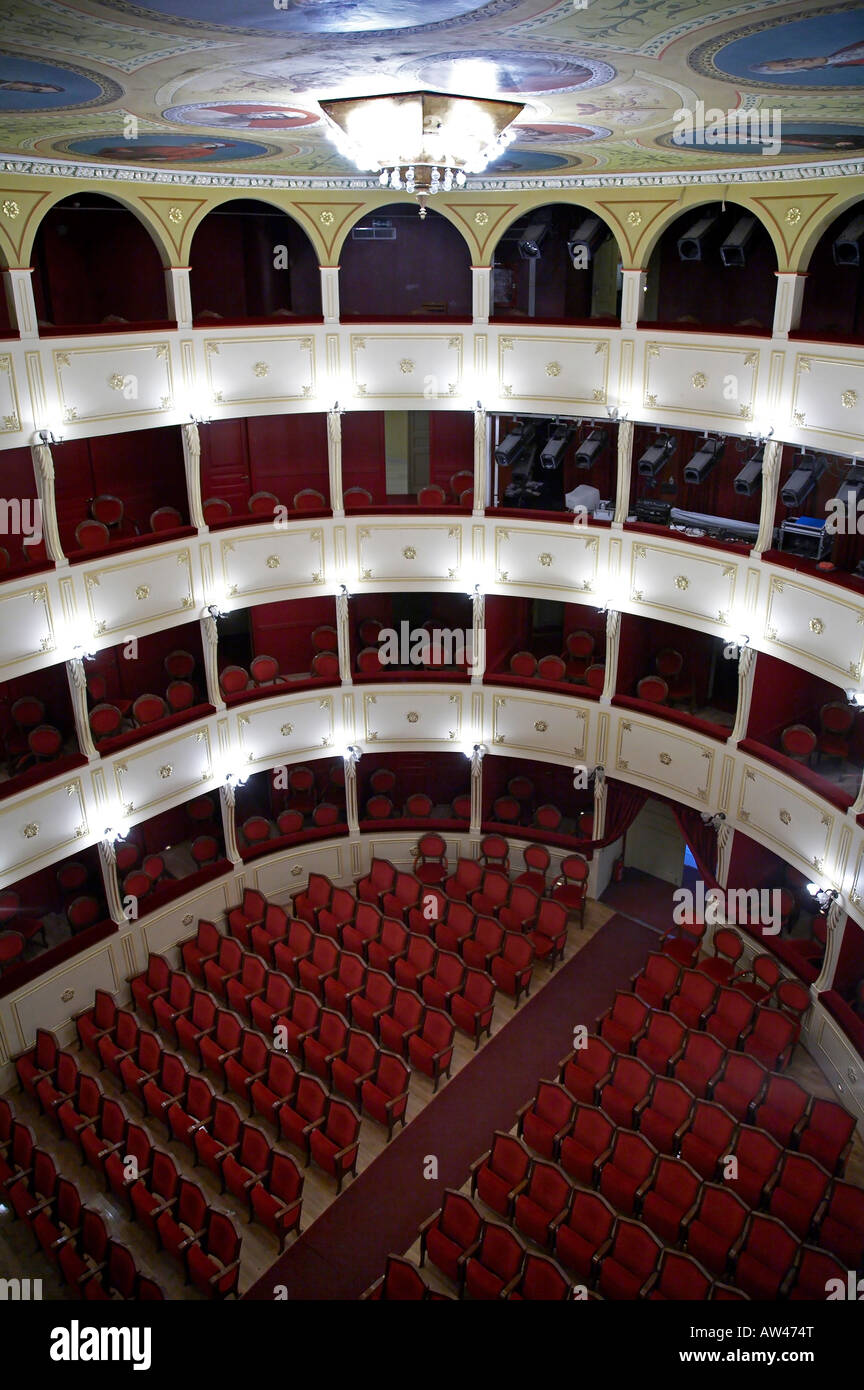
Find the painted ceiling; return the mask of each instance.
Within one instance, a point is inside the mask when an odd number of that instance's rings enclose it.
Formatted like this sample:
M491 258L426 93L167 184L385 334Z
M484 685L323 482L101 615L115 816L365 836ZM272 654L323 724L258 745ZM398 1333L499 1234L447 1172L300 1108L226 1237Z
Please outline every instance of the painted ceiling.
M687 172L813 164L864 159L864 4L755 0L720 5L701 0L391 0L26 0L5 0L0 47L0 158L42 163L124 169L228 173L266 179L340 179L358 175L327 140L316 99L424 87L525 101L517 139L486 176L504 181Z

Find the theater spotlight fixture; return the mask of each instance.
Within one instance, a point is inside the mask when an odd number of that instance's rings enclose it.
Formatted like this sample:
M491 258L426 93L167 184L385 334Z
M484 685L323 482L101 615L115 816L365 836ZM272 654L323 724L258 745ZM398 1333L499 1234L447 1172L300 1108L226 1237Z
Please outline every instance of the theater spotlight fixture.
M488 164L501 156L516 135L512 125L525 108L520 103L420 90L319 102L327 122L327 134L340 152L360 169L378 174L381 187L415 194L420 204L420 217L425 216L427 198L441 191L464 188L469 174L481 174Z

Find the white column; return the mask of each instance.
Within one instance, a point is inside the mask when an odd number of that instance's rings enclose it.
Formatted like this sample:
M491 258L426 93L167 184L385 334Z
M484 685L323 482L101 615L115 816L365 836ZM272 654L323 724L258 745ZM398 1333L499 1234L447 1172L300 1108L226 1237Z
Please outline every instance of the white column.
M349 754L344 759L345 776L346 818L350 835L359 835L359 819L357 793L356 758Z
M340 314L339 291L339 266L320 266L321 293L322 309L325 324L338 323Z
M348 592L341 592L336 595L336 617L337 639L340 679L343 683L353 684L351 665L350 646L349 597Z
M342 472L342 456L341 411L330 409L327 416L328 460L328 467L331 509L334 515L342 516L344 511Z
M488 418L486 409L474 409L474 515L482 516L487 502L488 444Z
M206 527L203 513L200 471L200 438L197 423L191 422L182 426L182 437L190 521L200 530Z
M734 836L734 831L727 820L724 820L717 829L717 860L716 875L718 883L721 887L726 887L731 859L731 853Z
M48 445L39 444L31 446L36 485L41 507L43 537L48 555L59 564L65 566L68 562L63 551L58 528L54 482L55 476L52 452Z
M643 293L646 283L647 271L642 269L624 269L622 274L621 325L622 329L631 329L636 327L641 316L642 309Z
M761 491L761 509L759 530L753 552L758 554L771 547L773 529L779 483L780 461L782 453L782 445L781 441L769 440L764 445Z
M607 617L605 667L604 687L601 698L603 702L609 702L615 693L620 635L620 627L621 613L616 610L608 610Z
M220 802L226 851L226 855L234 865L242 864L242 857L240 853L236 836L235 815L235 791L233 785L225 784L220 787Z
M490 312L491 298L491 268L471 266L472 282L472 316L475 327L488 325Z
M832 904L827 914L827 936L825 953L819 977L810 987L813 997L831 987L840 953L848 918L840 900L836 899Z
M595 770L594 787L593 832L592 839L602 839L605 831L605 817L607 794L605 772L598 766Z
M634 431L634 423L629 420L620 420L618 424L616 482L616 500L614 516L614 522L623 523L626 519L630 506L630 492Z
M786 339L790 331L799 327L807 273L776 272L776 288L772 336Z
M225 709L225 704L221 695L218 672L218 626L215 619L208 615L201 619L202 639L205 673L208 697L208 702L218 710Z
M32 282L32 267L7 269L3 271L4 290L11 319L17 328L22 339L31 339L38 336L38 321Z
M113 921L122 925L127 921L124 913L122 896L117 871L115 847L113 841L102 838L98 843L98 848L104 888L109 914Z
M88 718L86 675L82 659L73 658L66 662L67 675L72 701L75 726L81 752L91 761L97 759L99 755L93 740Z
M850 809L850 813L856 816L864 812L864 772L863 770L858 794L855 802Z
M735 722L728 741L732 746L745 736L748 723L755 675L756 659L757 654L751 646L741 648L738 660L738 693Z
M469 834L479 834L481 830L482 816L482 766L484 755L483 750L479 748L472 753L471 760L471 781L470 785L471 807L469 830Z
M481 592L475 592L472 596L472 643L471 682L478 685L482 685L486 661L485 599L485 595Z
M190 276L190 266L167 267L164 272L169 316L175 320L179 329L192 329L192 310Z

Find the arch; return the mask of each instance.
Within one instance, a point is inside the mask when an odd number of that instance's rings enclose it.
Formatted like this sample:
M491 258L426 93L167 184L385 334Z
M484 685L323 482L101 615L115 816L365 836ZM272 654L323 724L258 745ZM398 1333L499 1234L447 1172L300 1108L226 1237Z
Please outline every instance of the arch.
M111 194L103 194L102 189L82 188L78 194L59 193L52 195L40 206L38 218L34 218L21 245L21 260L26 256L32 260L32 250L43 221L60 204L75 196L100 195L118 204L137 219L145 229L155 245L163 267L167 268L176 262L170 242L166 237L164 229L146 208L141 206L136 200L114 189L122 189L123 185L112 185Z
M795 258L796 264L790 267L800 273L807 273L815 249L824 236L841 217L849 212L858 203L864 204L860 184L856 182L854 190L849 192L845 197L838 197L822 209L819 217L814 219L797 249Z
M840 234L859 217L864 218L864 198L859 197L834 210L833 215L811 247L808 256L800 319L795 336L827 338L833 341L858 340L864 335L864 251L861 237L854 253L858 260L842 264L836 260L835 242Z
M209 207L196 225L189 244L190 290L194 321L206 323L215 319L233 322L285 320L308 321L322 318L321 291L318 256L308 233L286 209L270 201L253 198L231 198Z
M725 201L726 207L738 207L741 212L754 216L771 241L779 263L786 253L785 248L778 232L767 217L763 208L754 204L740 189L736 189L735 200L724 199L722 194L712 196L707 187L704 192L696 190L689 199L686 193L669 206L650 226L637 246L638 256L633 262L634 266L647 267L650 258L662 238L680 217L697 214L700 209L717 202Z
M366 196L360 209L346 220L332 244L330 260L330 264L337 264L346 243L350 240L353 229L367 217L385 213L387 208L399 206L409 209L418 206L408 194L400 198L390 193L380 193L376 195ZM464 225L454 213L452 207L437 197L433 203L427 205L427 207L448 222L456 230L468 249L469 254L473 256L475 248L470 237L466 235Z
M587 204L567 201L551 202L537 199L510 221L499 235L491 254L492 278L490 310L493 318L509 321L531 319L548 322L620 321L618 268L622 260L620 244L607 218ZM585 226L589 235L570 255L570 237ZM527 240L534 241L538 254L530 259L522 249ZM540 229L540 242L531 235L534 228Z
M769 334L772 329L779 258L774 236L756 211L742 202L704 198L679 211L655 234L649 257L640 257L646 268L646 292L640 321L682 331L739 331ZM721 257L720 247L740 228L744 218L749 229L740 249L740 262ZM697 231L692 257L683 254L677 243L692 231Z
M99 192L86 190L53 200L38 221L29 250L37 315L42 328L93 330L108 326L132 328L170 321L163 266L170 264L170 255L155 228L134 203ZM98 220L113 214L121 218L112 222Z
M342 320L407 319L431 321L471 320L472 312L471 248L452 218L430 206L421 221L419 206L406 199L367 208L361 217L354 220L340 248L340 313ZM379 235L374 235L373 219L380 220ZM369 232L368 238L356 235L364 226Z

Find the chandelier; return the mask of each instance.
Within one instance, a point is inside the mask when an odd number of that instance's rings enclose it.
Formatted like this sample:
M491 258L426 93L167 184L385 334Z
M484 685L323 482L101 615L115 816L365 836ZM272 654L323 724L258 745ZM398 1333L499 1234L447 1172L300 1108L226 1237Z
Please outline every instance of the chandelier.
M468 174L478 174L502 154L515 137L512 124L525 108L519 103L421 91L319 102L329 122L328 133L339 151L360 169L378 174L381 187L415 194L421 206L420 215L425 216L425 200L438 192L465 187Z

